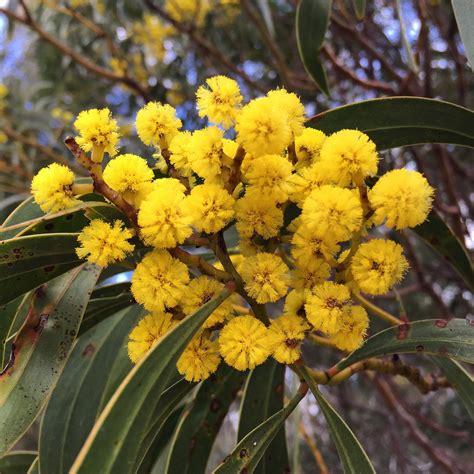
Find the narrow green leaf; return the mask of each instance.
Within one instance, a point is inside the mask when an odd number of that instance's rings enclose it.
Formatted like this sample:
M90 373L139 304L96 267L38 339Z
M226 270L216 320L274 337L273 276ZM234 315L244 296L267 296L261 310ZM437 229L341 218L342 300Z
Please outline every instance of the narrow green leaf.
M275 413L283 408L285 364L278 364L273 358L252 370L248 377L240 410L240 417L237 437L239 441L255 428ZM284 424L266 451L255 471L259 473L275 474L289 472L290 469Z
M299 390L296 394L285 407L263 422L253 430L239 442L233 451L213 472L216 474L232 474L244 472L252 473L260 461L269 445L280 430L285 421L306 394L306 391Z
M416 62L408 37L405 24L402 13L402 8L400 0L396 0L395 6L397 14L399 20L401 40L406 54L409 68L413 73L418 74L419 68Z
M163 427L171 414L185 402L187 395L195 388L195 384L188 382L179 375L176 370L176 374L177 381L171 384L160 396L159 401L151 418L151 422L142 441L136 461L136 468L132 471L142 470L149 451L155 443L160 441L156 438L162 434Z
M89 297L98 278L99 269L91 266L81 266L41 287L36 291L24 324L14 340L10 360L0 376L0 451L10 449L37 417L55 385L61 373L73 344Z
M48 234L20 237L0 242L0 282L2 289L0 296L0 304L5 304L27 291L31 290L82 263L74 252L77 245L77 234L64 234Z
M51 474L68 472L95 422L102 403L102 397L111 374L110 369L119 352L126 352L126 342L129 333L143 314L143 310L138 304L118 313L99 324L79 339L51 396L43 417L40 433L40 470ZM123 379L128 372L129 366L119 374L113 374Z
M32 451L12 451L5 454L0 457L0 474L25 474L28 470L37 457L37 453Z
M474 30L472 26L474 19L474 2L471 0L452 0L452 4L456 20L469 64L472 70L474 70Z
M463 319L452 319L448 321L440 319L431 319L406 323L386 329L370 337L361 348L353 352L337 364L337 368L341 370L356 362L372 357L396 353L413 353L420 352L447 357L467 362L474 363L474 325Z
M39 468L39 457L37 456L36 458L30 466L27 472L27 474L38 474L40 473Z
M362 20L364 18L365 14L366 4L366 0L353 0L353 4L356 14L356 16L358 20Z
M0 239L9 239L15 236L23 230L26 225L9 231L4 231L2 228L13 226L17 224L44 216L43 212L35 202L32 196L17 206L9 216L5 220L0 228Z
M323 396L314 382L311 376L303 366L302 371L303 375L318 403L331 431L332 438L335 444L346 474L361 474L376 473L368 457L359 441L346 423Z
M211 450L223 420L236 394L243 382L246 374L222 364L216 373L201 385L194 400L186 407L172 441L172 445L165 472L169 474L177 474L205 472Z
M373 99L335 108L317 115L308 120L308 124L327 133L331 133L346 128L358 129L368 134L380 150L396 147L425 143L450 143L465 146L474 147L474 131L472 125L474 118L474 112L463 107L447 102L431 99L411 97L388 97L379 99Z
M458 394L472 419L474 420L474 380L470 374L457 362L445 357L431 357L432 362L440 368Z
M321 63L319 55L324 42L325 34L329 24L330 15L332 4L332 0L300 0L296 12L296 32L298 48L301 59L306 70L324 94L330 95L326 73Z
M459 240L451 229L435 211L432 211L425 222L411 230L421 238L447 262L461 277L466 282L470 288L474 290L474 274L471 260L464 246Z
M145 437L160 396L175 370L175 365L181 353L196 332L212 311L216 309L229 295L229 291L224 290L218 297L207 303L192 315L186 318L164 337L150 351L132 370L118 388L102 412L71 469L71 473L101 472L102 474L119 471L124 473L133 472L142 439Z

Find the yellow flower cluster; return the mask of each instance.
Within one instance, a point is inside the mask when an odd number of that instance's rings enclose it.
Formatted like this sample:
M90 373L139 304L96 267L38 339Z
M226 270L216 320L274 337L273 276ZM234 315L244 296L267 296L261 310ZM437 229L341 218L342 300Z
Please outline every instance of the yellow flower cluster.
M301 359L301 347L308 332L319 332L340 350L351 351L362 345L369 326L367 311L355 301L364 301L358 294L379 295L387 292L402 279L408 267L401 245L391 240L369 238L369 232L374 224L396 229L416 226L428 218L434 191L420 173L403 169L390 171L377 180L378 160L375 144L360 130L341 130L328 136L321 131L305 127L304 107L296 95L280 88L245 104L237 82L222 75L210 78L197 90L197 113L211 124L193 132L182 130L182 123L172 106L151 101L138 111L135 124L138 135L145 145L153 146L158 162L125 153L110 160L103 171L103 181L111 191L107 196L120 208L126 203L128 230L122 221L108 222L95 219L79 234L77 255L103 267L126 258L141 241L130 289L136 301L149 312L130 335L128 350L133 363L139 361L170 329L221 293L226 282L234 280L238 292L212 312L189 344L177 363L178 370L188 381L202 381L216 370L221 360L238 370L252 369L270 357L289 365ZM47 212L63 209L80 202L74 191L73 172L58 164L40 171L31 184L35 201ZM75 123L81 148L94 159L97 147L113 157L119 139L116 124L108 109L81 112ZM224 234L229 229L239 240L227 250ZM156 178L157 168L169 176ZM213 264L204 255L216 258Z

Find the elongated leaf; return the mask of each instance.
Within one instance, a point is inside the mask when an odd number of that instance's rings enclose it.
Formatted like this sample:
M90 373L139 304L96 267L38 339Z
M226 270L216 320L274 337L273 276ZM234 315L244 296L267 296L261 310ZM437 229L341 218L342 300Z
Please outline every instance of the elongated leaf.
M243 382L246 374L222 364L216 374L202 384L193 402L185 409L172 441L172 448L169 454L167 466L165 472L171 474L179 474L201 472L205 472L210 453L221 424L236 394Z
M237 440L240 440L271 416L283 408L285 364L278 364L273 358L252 370L248 377L241 406ZM290 471L284 424L278 432L263 456L255 471L257 473L285 473Z
M76 336L87 301L99 275L99 271L96 267L82 266L37 289L32 301L26 321L13 342L13 349L9 362L0 377L0 452L9 449L31 424L38 415L60 376Z
M470 374L457 362L445 357L432 357L431 359L433 363L437 365L442 371L458 394L472 419L474 420L474 380Z
M185 406L180 406L173 411L166 421L161 427L141 464L137 472L139 474L149 474L155 472L156 468L158 473L162 474L164 472L169 450L171 447L171 438L177 426Z
M6 340L7 339L18 309L22 303L23 297L20 297L7 304L0 307L0 367L3 367L3 355L5 350Z
M474 290L474 274L470 257L463 245L444 221L435 211L432 211L425 222L411 230L421 238L434 250L460 275L470 288Z
M360 360L376 356L397 353L411 353L420 352L447 357L467 362L474 363L474 325L463 319L453 319L449 320L426 320L407 323L386 329L370 337L361 348L356 350L337 364L337 368L341 370Z
M22 294L37 287L82 263L74 252L77 245L77 234L65 234L52 234L21 237L0 242L0 284L2 288L0 295L0 304L5 304Z
M474 147L474 133L472 125L474 118L474 113L470 110L448 102L424 98L408 97L387 97L389 98L373 99L335 108L317 115L308 120L308 124L327 133L331 133L346 128L358 129L368 134L376 144L379 150L396 147L426 143L450 143L465 146Z
M5 220L0 228L0 239L9 239L13 237L23 230L25 226L9 231L3 231L2 228L13 226L17 224L44 216L44 214L34 200L32 196L17 206L11 214Z
M474 2L471 0L452 0L452 4L456 20L469 64L470 64L471 70L474 70L474 30L472 26L474 19Z
M0 457L0 474L25 474L28 470L37 457L37 453L32 451L14 451L7 453Z
M190 383L181 378L176 372L178 380L163 392L156 407L145 435L140 447L136 462L136 468L134 471L143 469L143 465L149 451L155 443L159 441L156 437L160 435L165 424L169 417L185 400L185 398L195 386L195 384Z
M357 18L357 19L361 20L364 18L365 14L366 4L366 0L353 0L353 3Z
M324 94L330 95L326 74L319 58L319 54L324 42L324 38L329 22L332 3L332 0L300 0L296 12L296 32L298 48L301 59L306 70Z
M310 374L303 368L303 375L318 403L330 429L332 438L335 444L346 474L362 474L376 473L368 457L359 441L346 423L323 396L320 392Z
M419 68L412 50L407 33L405 23L402 12L402 8L400 0L395 0L395 7L399 21L400 29L401 41L407 57L408 66L413 73L418 74Z
M27 472L27 474L39 474L39 457L37 456L36 458L30 466Z
M299 391L296 394L285 407L263 422L253 430L239 442L233 451L213 472L216 474L232 474L244 472L252 473L260 461L268 447L276 435L281 429L285 421L304 396L306 395L306 391Z
M53 474L68 472L96 420L101 406L103 393L110 376L110 369L119 351L125 351L126 340L130 331L137 323L139 318L144 312L140 306L135 305L112 316L79 339L52 394L43 417L40 434L40 471ZM124 378L128 370L113 375Z
M111 472L133 472L141 442L145 436L161 394L169 379L175 371L175 365L182 351L212 311L216 309L230 294L226 289L218 297L207 303L195 313L182 321L159 342L132 370L121 384L105 407L71 469L71 473L79 473L99 472L103 474Z

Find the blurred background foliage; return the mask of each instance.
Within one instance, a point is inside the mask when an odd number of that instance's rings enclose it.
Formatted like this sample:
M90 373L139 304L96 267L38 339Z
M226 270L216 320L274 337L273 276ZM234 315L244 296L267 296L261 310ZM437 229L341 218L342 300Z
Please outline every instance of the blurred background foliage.
M133 124L135 113L147 99L172 103L188 130L204 125L195 108L195 91L210 75L225 74L237 79L247 100L282 85L301 96L309 117L330 108L370 98L399 95L433 97L472 107L474 78L467 62L450 1L442 0L367 0L365 15L358 19L351 1L335 0L320 58L327 72L330 96L323 94L305 71L298 54L295 31L296 0L96 0L28 0L26 12L17 0L0 1L0 54L0 212L2 220L28 194L31 178L39 168L54 161L67 164L80 175L84 173L62 145L65 136L72 133L72 121L82 109L110 107L122 127L121 151L148 157L152 154L137 139ZM401 378L370 378L362 373L339 386L323 390L363 443L378 472L400 473L473 472L472 451L474 446L473 425L452 389L423 395ZM474 247L473 236L472 149L435 144L390 150L382 153L381 170L404 166L422 171L437 190L435 207L469 250ZM408 231L401 236L412 269L399 292L376 298L378 304L409 319L471 317L472 295L452 269ZM313 399L308 396L289 421L288 434L292 451L294 473L339 472L340 467L324 421ZM214 454L215 460L220 460L233 444L237 414L231 410L223 425ZM333 352L322 347L305 347L305 356L312 367L327 367L337 360ZM428 358L417 357L427 371L437 371ZM24 443L32 448L37 441L34 431ZM383 329L383 323L374 321L373 332Z

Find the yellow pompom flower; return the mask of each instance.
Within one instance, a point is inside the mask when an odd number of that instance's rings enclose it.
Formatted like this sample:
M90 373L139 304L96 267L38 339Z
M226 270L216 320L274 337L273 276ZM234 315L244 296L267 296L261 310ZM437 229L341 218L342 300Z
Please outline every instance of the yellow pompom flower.
M301 134L295 138L295 149L299 167L300 166L308 166L319 161L321 148L327 136L322 131L311 128L304 128Z
M191 145L191 153L189 157L189 162L192 170L202 178L212 180L217 178L221 174L223 155L223 132L215 126L211 126L194 132Z
M181 304L183 311L186 315L191 315L202 306L220 293L224 288L223 284L207 276L201 276L190 281L186 291L186 296ZM231 300L227 299L215 310L210 315L203 325L203 328L211 328L223 322L231 317L233 312Z
M171 314L162 312L159 312L146 315L129 334L129 339L127 347L129 357L133 363L138 363L157 342L178 323L173 319Z
M306 199L312 191L324 185L333 184L327 177L324 166L317 162L309 166L298 169L297 173L293 174L289 179L289 185L291 190L290 197L292 201L296 203L300 207L302 207Z
M119 220L114 221L113 225L100 219L93 219L88 226L84 227L78 237L78 241L81 247L76 248L76 253L79 258L87 258L88 262L104 267L123 260L135 247L127 241L134 236L129 229L125 228L123 222Z
M283 111L276 108L274 101L266 97L253 100L243 107L237 118L235 129L237 133L237 142L242 145L246 152L251 154L256 157L268 154L274 154L281 155L291 142L292 138L291 128L288 122L288 115Z
M305 337L305 333L310 327L304 319L294 314L286 314L273 320L268 330L269 334L269 338L273 347L273 351L272 356L278 363L291 364L301 358L301 344Z
M205 18L211 9L211 4L209 0L166 0L164 7L166 12L175 20L180 23L192 23L199 27L203 25Z
M178 179L174 178L162 178L156 179L153 183L153 191L161 191L165 193L172 194L177 194L181 196L185 194L186 188Z
M279 256L268 253L259 253L259 254L245 258L241 265L240 270L242 278L245 284L245 288L249 295L261 304L271 302L275 302L287 294L288 286L288 267Z
M297 95L282 88L283 89L272 90L268 92L267 96L274 104L276 109L287 114L287 120L292 132L294 136L299 136L303 131L303 127L305 120L305 110L303 105Z
M324 260L317 258L309 258L307 257L295 260L295 268L292 272L291 277L291 286L294 288L301 289L305 288L310 289L326 280L330 274L330 266Z
M166 308L172 308L177 306L182 300L187 285L189 281L189 273L186 265L178 260L173 258L167 251L159 250L155 250L145 255L143 259L139 262L132 277L131 284L131 288L132 294L137 302L142 305L149 311L153 311L157 312L162 311Z
M148 102L143 108L138 111L136 118L136 127L139 138L146 145L160 146L162 148L167 148L171 140L177 133L182 124L181 120L176 117L176 111L172 106L158 102Z
M297 228L292 238L292 255L297 260L303 260L312 257L319 259L323 259L332 264L334 262L335 256L339 251L340 247L335 240L320 237L314 230L305 224L301 224Z
M107 108L102 109L91 109L80 112L74 124L74 128L78 131L79 135L76 140L80 147L86 152L92 151L92 159L96 162L101 162L105 152L111 156L115 156L117 152L117 147L119 139L118 126L117 122L111 116L111 111Z
M363 211L360 203L360 199L351 190L329 185L326 185L312 191L304 203L301 217L302 223L314 230L316 234L322 237L326 240L332 240L338 242L349 240L354 232L358 231L362 224Z
M305 307L307 318L314 328L331 335L336 333L340 330L350 308L351 301L349 288L344 285L332 282L325 282L313 288L312 295L308 297Z
M145 159L133 154L123 154L110 161L107 165L103 173L104 180L109 187L121 194L124 199L131 204L138 207L142 201L151 191L153 187L152 182L154 175L153 171L148 165Z
M5 98L8 94L9 91L7 86L4 84L0 84L0 100Z
M252 196L247 195L237 201L235 207L237 222L237 229L241 237L251 238L255 233L266 239L276 236L283 223L283 213L281 209L277 207L274 201L267 196L261 195L257 200Z
M269 357L272 351L272 343L269 337L268 330L263 323L252 316L247 315L245 316L239 316L233 319L221 330L218 341L220 354L228 365L242 371L252 369L261 364Z
M158 188L151 192L146 199L142 201L138 214L138 223L140 227L140 234L146 244L151 245L157 248L172 248L181 243L192 234L191 221L187 208L187 202L183 193L172 193L165 189Z
M367 177L376 175L378 162L378 158L375 145L367 135L357 130L347 130L345 129L332 134L323 143L320 153L320 160L323 164L327 164L327 168L328 178L343 187L351 184Z
M191 153L192 135L189 131L183 131L176 134L171 141L169 146L170 156L170 161L175 168L179 171L182 176L189 177L192 175L192 170L189 161L189 157Z
M42 169L34 176L31 185L31 191L35 201L40 207L43 212L56 212L74 206L81 202L73 195L72 186L74 183L74 173L66 166L54 163Z
M210 375L216 371L221 361L219 350L219 346L217 341L212 341L201 334L197 334L187 346L178 360L177 365L178 372L189 382L199 382L207 379Z
M192 224L198 231L202 231L209 234L217 232L224 228L234 217L234 207L235 201L227 191L218 185L209 183L197 186L193 188L188 198L187 197L189 212L192 217Z
M207 79L206 83L208 87L204 86L199 87L196 94L197 98L197 105L199 112L199 116L203 118L206 117L212 122L220 124L227 128L231 127L235 121L242 98L238 84L236 81L225 76L219 75Z
M0 129L0 145L2 145L6 143L7 143L8 139L7 135L2 131Z
M278 203L282 203L287 201L290 190L288 180L291 176L293 167L287 159L277 155L264 155L252 161L251 165L245 175L245 179L251 185L247 190L247 194L257 201L263 194Z
M373 219L376 224L381 224L385 221L386 226L400 230L409 227L414 227L425 221L431 209L434 191L426 179L420 172L403 169L397 169L389 172L382 176L370 191L368 195L371 207L375 212Z
M341 328L338 332L330 336L330 341L337 347L342 350L350 352L359 348L363 343L369 324L369 319L367 313L363 307L354 305L350 307L349 313L345 319Z
M350 267L351 274L361 291L369 294L376 295L384 294L389 291L391 287L400 281L408 267L408 263L403 254L403 248L398 244L390 240L375 239L361 244L351 260Z
M283 312L285 314L293 315L297 315L302 317L306 317L305 305L307 301L307 298L311 295L311 291L306 288L301 289L295 289L290 291L286 297Z

